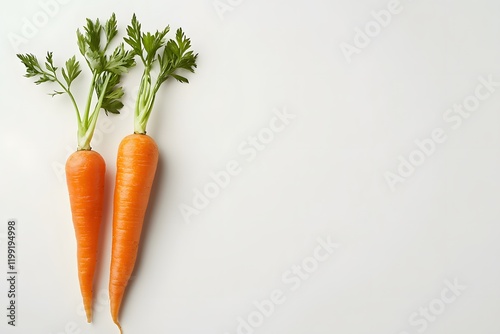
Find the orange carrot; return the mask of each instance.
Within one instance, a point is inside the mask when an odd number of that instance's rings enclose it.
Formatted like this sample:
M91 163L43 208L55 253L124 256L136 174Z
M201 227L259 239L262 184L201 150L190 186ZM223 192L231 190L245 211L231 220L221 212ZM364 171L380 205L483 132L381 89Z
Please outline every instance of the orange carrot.
M112 251L109 288L111 313L113 321L122 331L118 320L120 308L128 281L134 269L143 224L159 156L157 145L152 138L146 135L146 126L153 108L156 94L161 84L171 77L181 82L188 82L187 78L179 75L178 70L183 69L194 73L197 56L190 49L190 40L184 34L181 29L177 30L175 39L165 40L165 36L169 31L169 27L154 33L142 33L140 24L134 13L131 24L127 28L127 36L123 39L131 46L134 53L139 56L144 66L144 70L139 88L134 115L134 134L125 137L121 143L118 151L116 180L114 196ZM158 70L156 80L151 79L151 70L155 65Z
M90 145L100 112L103 108L107 113L118 113L123 106L120 100L124 93L120 83L121 75L135 65L134 54L125 50L123 42L112 51L107 48L118 33L116 17L113 15L103 24L97 19L93 21L88 18L83 33L77 29L78 48L90 70L92 79L84 108L80 109L72 92L72 84L81 72L79 61L73 56L67 60L64 67L55 66L51 52L46 53L45 64L41 64L34 54L21 54L17 55L26 68L25 76L37 78L36 84L48 82L59 85L59 90L55 90L52 96L67 94L75 110L78 128L77 134L78 142L77 151L70 156L66 164L66 174L77 244L77 259L80 287L88 323L92 318L92 301L93 279L96 266L99 231L102 217L105 165L103 158L97 153L92 151ZM97 102L92 103L93 98L97 98Z
M135 264L143 223L156 170L159 156L157 145L151 137L145 134L133 134L124 138L119 146L117 162L116 182L114 196L113 227L111 266L111 273L109 287L112 319L119 327L118 318L119 310L126 286L131 275Z
M86 150L80 150L72 154L68 159L66 163L66 177L70 200L73 221L77 243L77 255L78 269L81 293L88 322L91 322L92 314L92 293L93 281L97 258L98 238L102 218L104 193L105 167L105 161L100 154L94 151Z

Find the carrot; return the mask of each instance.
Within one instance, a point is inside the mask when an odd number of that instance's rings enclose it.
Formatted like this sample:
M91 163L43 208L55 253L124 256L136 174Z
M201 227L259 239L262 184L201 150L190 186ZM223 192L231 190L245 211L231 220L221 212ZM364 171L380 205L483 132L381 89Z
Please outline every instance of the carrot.
M72 91L72 84L81 72L80 65L75 56L69 58L62 69L55 67L51 51L47 53L43 67L34 54L21 54L17 55L26 68L26 77L37 77L36 84L50 82L59 85L60 91L55 90L50 95L68 94L75 110L78 128L77 135L77 151L70 156L66 163L66 175L77 247L77 265L81 292L88 323L92 318L92 299L93 281L97 258L99 234L102 217L104 194L105 162L97 152L91 151L90 145L101 109L108 113L118 113L123 106L120 100L123 95L123 88L119 86L121 75L135 64L133 53L124 50L124 43L116 47L113 52L107 52L108 46L117 34L116 19L114 13L103 26L98 19L94 21L88 19L83 33L77 30L78 47L90 70L92 78L88 95L84 109L80 110ZM92 101L95 95L97 100L92 109Z
M88 322L91 322L92 314L92 293L93 279L96 266L97 257L98 237L102 218L103 208L104 191L105 169L106 169L104 160L100 154L94 151L85 151L81 150L74 153L69 157L66 163L66 177L70 200L73 221L77 243L77 255L78 269L81 293Z
M181 82L189 82L186 78L178 74L178 70L184 69L194 73L197 56L190 50L190 40L184 34L181 29L177 30L175 40L171 39L166 42L165 37L169 31L169 27L154 33L142 33L140 24L134 14L131 23L127 28L127 36L124 41L131 46L134 53L139 56L144 66L144 71L142 77L136 102L134 117L134 134L125 137L121 143L118 151L116 180L114 196L112 249L109 289L111 314L113 320L118 327L122 331L118 318L121 305L129 279L134 269L144 219L155 174L159 155L157 146L154 140L146 134L146 127L155 101L155 97L161 84L171 77ZM153 66L158 66L158 76L152 82L151 73Z
M133 134L124 138L120 144L118 152L116 180L114 195L113 232L111 263L111 273L109 285L110 303L112 319L118 325L118 315L125 288L132 273L136 259L139 242L145 214L157 166L159 154L157 145L150 136L141 134Z

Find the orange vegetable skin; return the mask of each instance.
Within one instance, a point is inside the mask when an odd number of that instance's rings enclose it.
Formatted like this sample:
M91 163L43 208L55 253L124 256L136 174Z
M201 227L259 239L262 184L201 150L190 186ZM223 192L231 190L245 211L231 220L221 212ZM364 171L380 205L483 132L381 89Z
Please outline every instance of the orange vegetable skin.
M89 150L79 150L72 154L68 159L65 166L67 183L70 201L77 246L77 262L80 287L88 323L92 321L92 308L93 282L96 266L98 247L98 237L102 219L103 211L104 194L105 172L105 162L99 153Z
M112 251L109 288L111 313L113 321L120 327L118 319L121 304L126 287L135 265L140 238L151 189L156 171L159 156L157 144L151 137L145 134L133 134L124 138L120 144L118 151L116 181L114 195Z

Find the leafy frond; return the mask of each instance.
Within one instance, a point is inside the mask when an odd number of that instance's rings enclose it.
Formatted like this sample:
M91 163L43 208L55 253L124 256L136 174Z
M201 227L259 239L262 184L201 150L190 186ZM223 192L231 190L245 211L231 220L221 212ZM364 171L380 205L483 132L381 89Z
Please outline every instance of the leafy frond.
M180 28L176 31L175 38L167 41L165 37L170 30L169 26L160 31L142 33L141 26L134 13L130 24L127 28L127 36L124 40L140 58L144 66L144 71L139 90L136 107L135 133L145 133L145 128L152 109L154 104L155 96L161 84L171 77L182 83L189 83L188 79L179 73L182 69L193 73L196 66L197 55L190 50L191 46L191 42ZM156 62L160 73L152 85L151 72Z

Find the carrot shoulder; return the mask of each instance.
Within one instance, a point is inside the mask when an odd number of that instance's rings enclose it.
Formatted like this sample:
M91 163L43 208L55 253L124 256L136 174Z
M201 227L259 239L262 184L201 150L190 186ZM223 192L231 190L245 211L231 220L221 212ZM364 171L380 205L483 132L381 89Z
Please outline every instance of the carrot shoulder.
M101 224L103 211L105 174L105 163L101 155L95 151L85 150L80 150L72 154L68 159L66 163L66 177L77 244L77 258L78 272L81 292L88 322L91 322L92 314L92 306L93 282L97 259L99 232Z
M118 316L121 304L128 281L133 271L136 259L142 229L151 189L156 171L159 155L157 145L151 137L145 134L132 134L123 139L118 149L116 179L114 195L112 250L109 287L111 312L113 321L118 325Z

